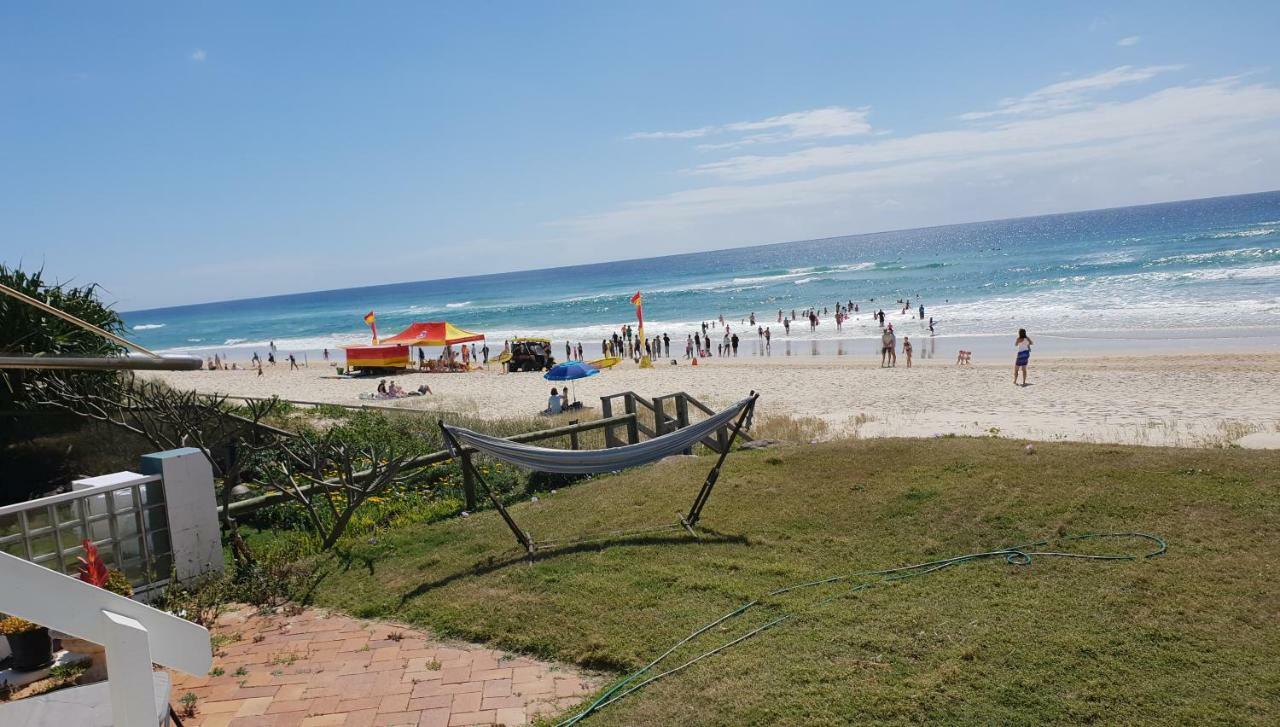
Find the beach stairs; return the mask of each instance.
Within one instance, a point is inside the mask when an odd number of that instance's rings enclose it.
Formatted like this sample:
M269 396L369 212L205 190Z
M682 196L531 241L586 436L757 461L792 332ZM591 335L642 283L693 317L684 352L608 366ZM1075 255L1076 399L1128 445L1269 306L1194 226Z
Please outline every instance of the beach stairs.
M711 417L715 411L685 392L677 392L648 399L630 391L601 397L601 416L606 420L618 414L631 415L627 421L617 426L609 426L604 429L606 448L638 443L642 437L653 438L690 426L691 409ZM727 452L732 437L730 427L725 425L699 442L717 454ZM743 441L752 441L745 431L738 434Z

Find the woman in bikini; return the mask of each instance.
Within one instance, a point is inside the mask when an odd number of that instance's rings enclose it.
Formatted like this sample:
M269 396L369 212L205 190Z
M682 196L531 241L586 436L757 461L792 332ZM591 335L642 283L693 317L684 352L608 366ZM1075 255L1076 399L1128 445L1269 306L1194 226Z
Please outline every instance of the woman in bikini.
M1014 372L1014 384L1018 385L1018 374L1021 370L1022 378L1022 386L1026 387L1027 367L1029 359L1032 341L1027 334L1025 329L1019 329L1018 337L1015 345L1017 349Z

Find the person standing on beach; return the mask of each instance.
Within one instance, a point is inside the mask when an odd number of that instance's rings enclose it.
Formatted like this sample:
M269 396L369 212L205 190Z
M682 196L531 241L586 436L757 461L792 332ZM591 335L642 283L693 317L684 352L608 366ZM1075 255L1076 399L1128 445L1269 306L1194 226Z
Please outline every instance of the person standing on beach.
M912 359L913 349L908 336L904 336L903 349L906 359L906 368L912 368Z
M922 302L919 306L919 319L924 321L925 315L925 310Z
M287 357L290 365L290 370L296 370L300 368L297 364L295 356L291 354Z
M483 358L483 364L487 367L489 359L490 350L488 345L486 342L481 350Z
M733 355L735 358L738 354L739 342L739 338L737 334L733 334L731 339Z
M886 330L889 335L889 363L890 367L896 367L896 335L891 324L890 323Z
M881 367L883 368L887 366L889 352L891 348L893 340L892 333L886 329L882 334L881 340L882 344L881 352L882 358Z
M764 334L765 350L767 355L771 350L771 332L769 327L765 327Z
M664 333L662 336L664 349L664 353L665 357L670 357L670 339L668 334Z
M1018 337L1015 344L1017 349L1013 379L1015 384L1018 385L1018 374L1021 370L1022 378L1022 387L1027 386L1027 367L1031 350L1032 342L1025 329L1019 329Z

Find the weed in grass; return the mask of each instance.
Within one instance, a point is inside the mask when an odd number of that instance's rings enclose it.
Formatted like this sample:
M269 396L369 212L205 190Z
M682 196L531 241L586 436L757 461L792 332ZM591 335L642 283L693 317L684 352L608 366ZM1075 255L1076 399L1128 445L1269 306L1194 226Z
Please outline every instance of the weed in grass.
M182 708L181 713L183 717L191 718L195 716L197 712L197 706L198 698L193 692L187 691L180 697L179 702Z
M249 673L246 667L242 665L237 668L233 674L233 676L240 677L246 676Z
M87 663L81 662L66 664L59 664L50 668L48 678L53 681L59 686L65 686L74 683L80 676L84 674L88 667Z
M209 672L210 676L215 677L222 677L225 673L225 669L220 666L215 666Z
M270 664L277 665L291 666L303 657L300 653L291 651L286 651L277 653L272 655L270 660Z

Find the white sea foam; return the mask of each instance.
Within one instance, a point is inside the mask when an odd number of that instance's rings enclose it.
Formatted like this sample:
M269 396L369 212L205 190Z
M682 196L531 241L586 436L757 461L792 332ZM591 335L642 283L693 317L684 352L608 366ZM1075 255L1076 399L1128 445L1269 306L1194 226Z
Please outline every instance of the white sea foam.
M131 330L136 331L150 330L162 328L167 325L163 323L157 324L142 324L134 325Z
M1230 232L1219 233L1208 236L1212 239L1245 238L1269 235L1276 233L1276 228L1266 227L1261 227L1252 229Z
M1280 248L1270 248L1253 247L1202 253L1192 253L1162 257L1150 261L1147 266L1175 264L1192 264L1243 259L1261 259L1280 255Z
M461 302L457 302L447 303L445 307L451 309L462 308L471 305L471 301L465 301Z

